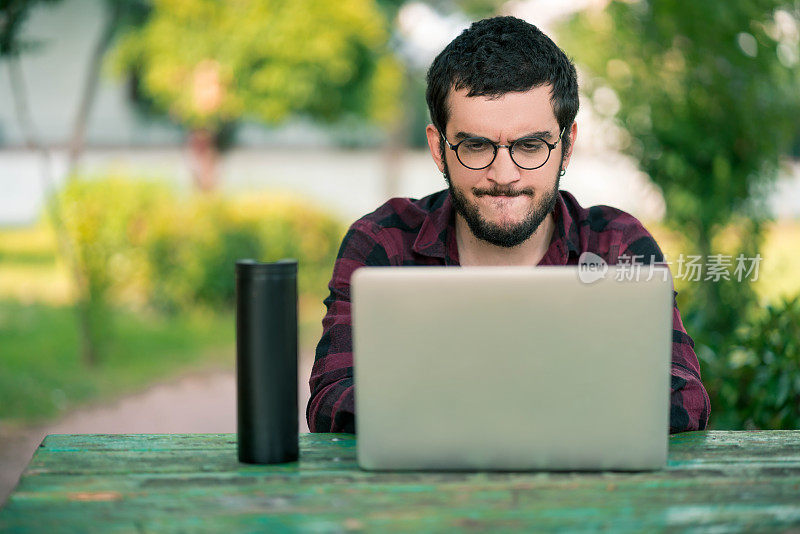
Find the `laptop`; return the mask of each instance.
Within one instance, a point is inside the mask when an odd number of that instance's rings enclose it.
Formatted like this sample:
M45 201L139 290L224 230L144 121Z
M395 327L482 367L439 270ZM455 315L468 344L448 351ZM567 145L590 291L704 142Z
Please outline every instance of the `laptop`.
M358 465L367 470L649 470L666 466L668 440L672 315L672 282L666 267L644 267L632 277L631 267L609 266L604 276L587 279L578 267L370 267L360 268L351 277L357 446Z

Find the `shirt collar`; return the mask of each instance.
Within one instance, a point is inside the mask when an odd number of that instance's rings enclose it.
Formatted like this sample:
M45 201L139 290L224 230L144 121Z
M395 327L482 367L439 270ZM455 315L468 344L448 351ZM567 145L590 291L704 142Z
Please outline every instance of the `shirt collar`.
M422 255L441 259L448 263L457 263L457 248L455 244L454 217L454 210L448 189L439 193L444 197L440 204L426 215L412 248L414 252ZM448 247L452 247L449 255L452 261L448 261Z
M569 264L570 256L578 258L580 250L578 246L580 241L576 225L564 200L574 200L569 192L560 190L553 213L554 219L554 229L548 249L538 265L565 265Z

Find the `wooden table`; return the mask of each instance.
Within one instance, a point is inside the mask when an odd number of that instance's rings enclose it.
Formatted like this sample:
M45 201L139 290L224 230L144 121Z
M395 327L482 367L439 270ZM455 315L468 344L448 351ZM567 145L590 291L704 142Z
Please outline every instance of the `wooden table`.
M800 528L800 431L764 431L756 432L698 432L671 436L668 468L649 473L372 473L359 470L355 461L356 438L350 435L310 434L301 436L301 461L277 466L253 466L237 463L235 435L50 435L42 442L0 517L0 531L149 532L170 531L249 532L434 531L529 531L537 529L640 531L711 529L715 532L749 532L755 530L795 530Z

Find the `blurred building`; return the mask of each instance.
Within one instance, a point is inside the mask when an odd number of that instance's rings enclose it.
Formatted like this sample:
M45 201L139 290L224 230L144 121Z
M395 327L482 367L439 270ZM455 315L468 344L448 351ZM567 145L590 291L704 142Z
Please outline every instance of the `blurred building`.
M101 33L104 17L104 3L96 0L63 0L51 5L41 5L33 10L23 29L24 40L34 43L34 48L23 54L21 61L33 122L43 143L57 148L66 144L73 128L92 50ZM90 147L150 147L181 146L185 139L184 131L165 117L143 111L135 105L134 85L132 80L115 76L107 63L103 70L89 119L86 141ZM236 143L245 146L255 146L268 144L293 145L310 140L317 144L325 144L328 138L322 130L306 122L296 121L282 128L267 128L254 124L245 124L237 131ZM0 149L21 148L26 144L16 116L8 69L0 67Z
M232 140L235 146L222 161L223 188L236 190L268 187L298 192L350 220L373 209L387 198L383 180L388 164L376 147L381 137L364 125L346 124L326 128L299 119L273 129L250 122L238 126ZM92 50L102 31L104 3L96 0L66 0L35 8L25 26L24 37L38 46L23 55L21 62L32 120L39 141L52 149L51 169L57 186L67 167L66 149L74 124ZM105 65L87 125L85 154L82 169L91 174L114 168L133 175L159 176L189 188L190 180L184 148L186 132L163 116L145 113L136 105L131 80L116 78ZM607 204L621 208L647 221L661 219L665 208L660 193L628 158L610 152L595 142L608 131L602 120L592 115L590 106L584 104L578 117L580 134L569 171L562 181L562 187L574 193L584 205ZM42 179L40 154L25 147L25 137L19 125L6 64L0 64L0 225L30 224L39 217L46 187ZM425 149L409 151L402 162L394 194L419 197L446 186ZM770 203L778 216L800 216L800 166L796 165L781 182ZM416 5L413 19L420 24L421 13L427 17L424 28L440 27L442 34L455 35L468 21L450 18L437 21L434 11ZM433 51L421 47L418 69L424 70ZM528 16L533 0L520 3L520 16ZM540 18L542 10L532 10Z

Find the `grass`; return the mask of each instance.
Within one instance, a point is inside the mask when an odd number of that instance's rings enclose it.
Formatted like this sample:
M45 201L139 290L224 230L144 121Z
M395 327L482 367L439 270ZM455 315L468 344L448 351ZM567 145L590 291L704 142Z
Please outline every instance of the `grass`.
M51 229L45 224L41 223L30 227L8 229L0 231L0 299L10 299L26 303L37 302L59 305L64 305L73 301L73 292L67 268L57 258L55 237Z
M110 314L100 363L90 367L81 359L76 318L74 307L36 303L26 304L10 300L0 300L0 421L14 424L34 422L55 417L72 408L134 392L158 380L164 380L192 370L215 368L233 369L235 360L235 321L233 312L218 314L195 312L172 317L150 316L123 310L115 310ZM299 333L301 354L308 357L320 334L321 310L301 316Z
M6 256L17 261L31 261L35 263L54 263L55 259L54 253L56 246L56 242L54 234L46 224L40 223L33 226L17 228L0 231L0 261L6 260Z
M93 400L110 398L140 389L153 381L175 375L188 369L213 366L230 368L233 364L234 327L232 317L195 314L166 319L117 310L110 314L108 329L112 334L103 345L103 357L96 366L87 366L80 357L74 308L37 303L27 304L2 299L0 307L0 418L6 422L35 421L53 417L68 409Z
M67 269L56 257L53 234L44 224L33 227L0 230L0 422L15 424L35 422L55 417L67 410L86 404L100 402L140 390L149 384L196 369L233 368L235 357L235 327L233 310L212 313L195 310L172 317L115 309L109 315L102 360L92 368L81 361L76 316L72 303L74 294ZM323 312L322 297L303 295L300 300L299 335L301 354L308 355L319 338Z

